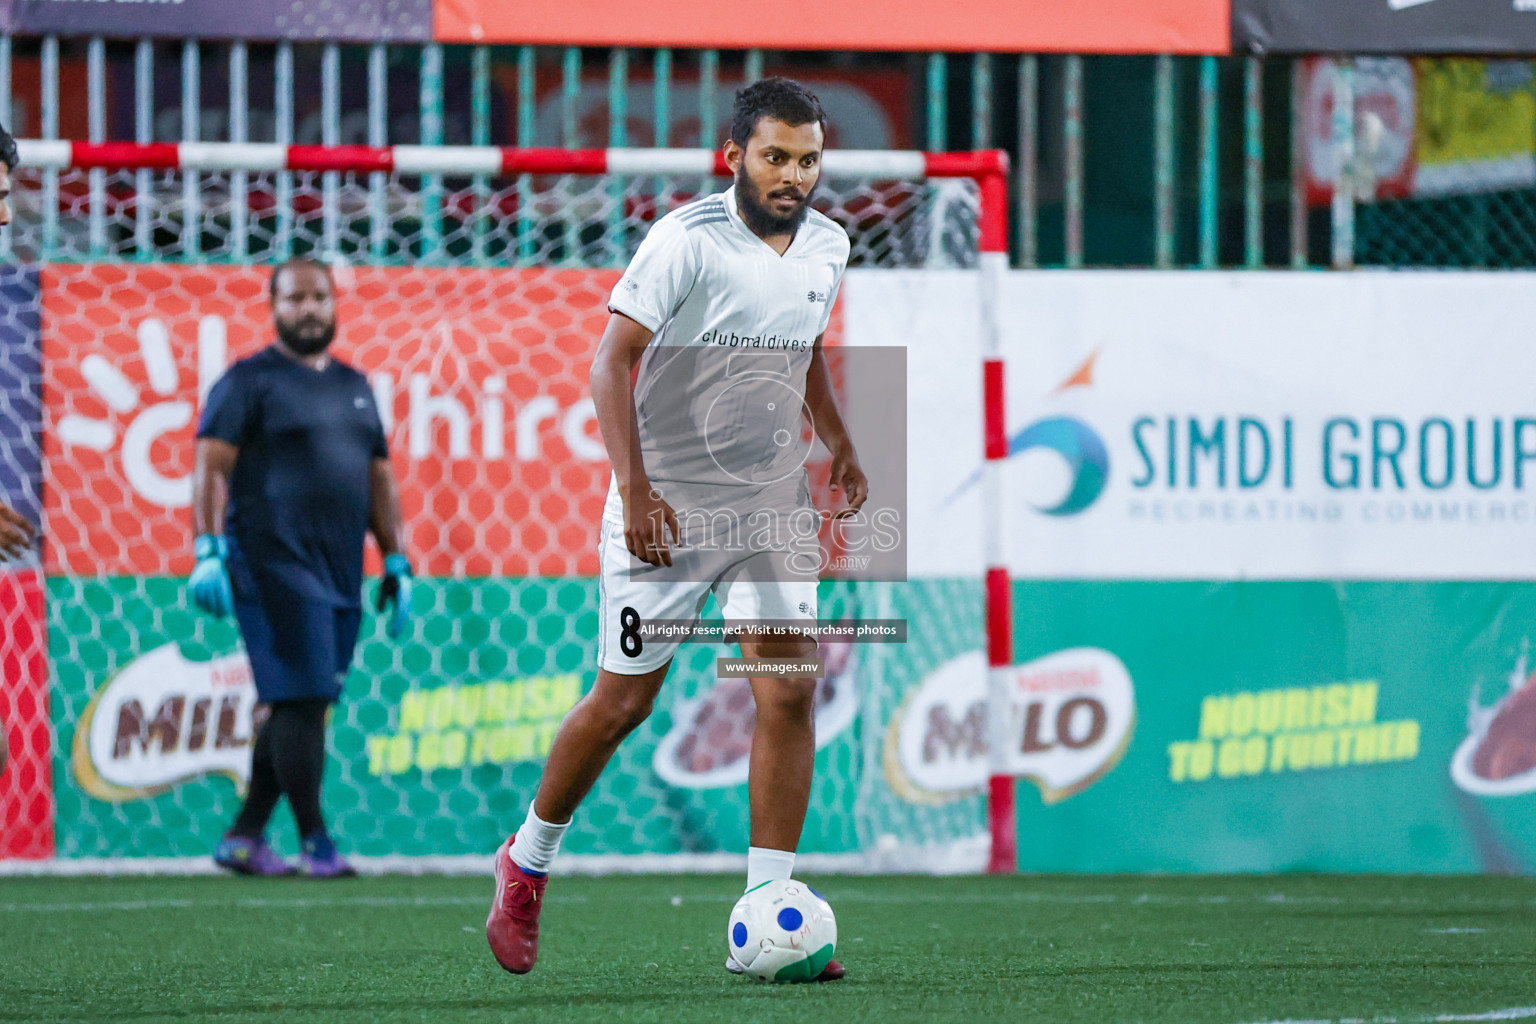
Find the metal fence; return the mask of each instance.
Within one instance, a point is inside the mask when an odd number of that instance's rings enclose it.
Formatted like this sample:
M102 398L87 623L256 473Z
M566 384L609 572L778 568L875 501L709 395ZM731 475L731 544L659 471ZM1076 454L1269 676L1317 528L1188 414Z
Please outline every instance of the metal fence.
M552 48L75 40L0 38L0 107L34 137L132 141L210 141L388 145L713 146L722 138L732 90L769 72L803 76L815 83L878 81L902 116L886 144L935 150L1003 147L1013 155L1011 260L1017 266L1285 267L1379 265L1511 267L1536 265L1536 192L1526 183L1434 198L1382 197L1354 187L1338 189L1331 204L1309 195L1302 129L1307 65L1292 58L945 54L843 54ZM238 173L223 181L96 170L74 183L49 170L40 176L32 252L0 232L0 256L35 258L169 258L236 262L264 258L267 251L242 243L250 224L306 217L305 196L323 206L364 195L377 205L388 185L381 176L348 181L332 173L311 184L282 173L260 182ZM1333 103L1332 145L1350 183L1371 125L1353 101ZM426 179L416 183L429 237L434 213L465 192L485 198L504 183ZM228 214L217 244L204 253L202 213L211 192ZM515 258L517 247L491 245L466 258L491 262ZM841 129L856 133L868 108L844 103ZM193 220L157 223L149 210L175 207ZM125 210L132 210L133 247L114 237ZM1338 74L1339 96L1351 95L1353 75L1347 60ZM657 181L648 199L664 203L676 183Z

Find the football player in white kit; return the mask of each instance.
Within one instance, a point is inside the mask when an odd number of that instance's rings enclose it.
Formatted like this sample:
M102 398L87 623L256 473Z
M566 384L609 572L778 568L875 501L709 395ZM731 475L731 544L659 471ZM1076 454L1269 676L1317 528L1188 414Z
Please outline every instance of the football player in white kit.
M846 231L808 205L821 170L826 121L818 99L797 82L773 77L738 92L723 156L734 175L733 187L675 210L655 223L609 299L611 314L593 363L591 383L597 418L615 470L600 529L599 673L592 689L567 715L554 741L537 793L523 824L495 854L496 895L486 929L497 962L515 974L533 968L547 872L574 813L623 739L648 717L678 643L641 635L648 620L695 620L712 592L727 620L815 620L820 514L812 507L803 462L809 446L801 425L807 418L831 456L831 481L851 514L864 503L868 487L838 407L821 344L850 251ZM790 875L808 804L814 760L814 678L750 678L757 710L749 780L751 827L747 888ZM813 658L817 648L813 638L774 638L745 629L738 637L747 658ZM841 979L844 969L833 960L818 980Z

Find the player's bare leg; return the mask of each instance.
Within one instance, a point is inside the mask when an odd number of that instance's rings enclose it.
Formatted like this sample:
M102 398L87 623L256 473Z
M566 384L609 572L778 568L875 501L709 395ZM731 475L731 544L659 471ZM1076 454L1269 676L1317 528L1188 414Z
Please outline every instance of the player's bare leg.
M642 675L622 675L599 669L593 689L581 699L564 718L553 742L533 805L542 820L555 823L569 822L623 740L649 716L671 662Z
M809 801L815 754L814 714L815 678L750 678L757 713L751 753L749 795L751 814L751 845L757 848L793 852L798 846ZM744 658L814 659L817 647L813 641L757 641L744 639L741 645Z
M750 679L757 712L752 748L749 781L751 820L748 889L771 878L788 877L807 813L814 768L815 748L814 703L817 680L810 678L755 677ZM743 637L742 653L745 658L814 659L818 649L814 641L755 640ZM838 980L844 976L844 968L835 960L829 963L817 980ZM736 972L741 968L728 959L727 969Z
M549 866L575 810L584 799L623 740L648 717L671 662L642 675L621 675L600 669L593 689L566 715L556 735L532 808L522 828L498 849L495 860L496 894L487 923L487 938L496 959L509 972L520 974L529 972L537 960L538 923Z

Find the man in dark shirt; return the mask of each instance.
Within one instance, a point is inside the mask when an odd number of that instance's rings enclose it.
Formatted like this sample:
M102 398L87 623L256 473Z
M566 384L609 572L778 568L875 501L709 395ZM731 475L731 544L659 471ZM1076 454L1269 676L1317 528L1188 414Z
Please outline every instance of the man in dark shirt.
M244 640L260 701L270 712L256 735L249 788L242 810L214 853L216 862L239 873L267 875L294 871L264 841L266 826L279 798L286 794L302 839L301 872L319 878L355 874L327 833L320 808L327 710L340 694L360 629L363 551L370 530L386 559L376 607L390 610L387 634L398 638L408 625L411 571L404 549L397 490L380 415L364 375L327 354L336 329L333 281L327 267L311 260L292 260L274 269L269 295L277 339L273 345L231 366L209 394L198 428L193 500L197 563L189 583L194 604L219 617L234 611Z

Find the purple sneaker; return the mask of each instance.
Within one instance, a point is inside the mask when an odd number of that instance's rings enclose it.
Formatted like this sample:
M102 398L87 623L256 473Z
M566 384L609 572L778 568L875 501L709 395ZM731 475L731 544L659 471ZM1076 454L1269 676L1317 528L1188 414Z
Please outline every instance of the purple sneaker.
M227 835L221 839L214 854L215 863L238 874L261 877L276 877L296 874L297 869L274 852L263 839Z
M300 873L312 878L348 878L357 876L357 872L341 855L328 835L321 833L305 838L302 843Z

